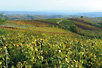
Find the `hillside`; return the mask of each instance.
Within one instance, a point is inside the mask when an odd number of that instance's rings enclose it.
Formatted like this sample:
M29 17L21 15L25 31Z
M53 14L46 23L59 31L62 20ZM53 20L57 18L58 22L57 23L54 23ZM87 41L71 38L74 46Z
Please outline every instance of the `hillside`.
M76 36L78 35L68 30L65 30L61 28L64 27L60 25L56 23L44 21L38 20L17 20L15 21L7 21L9 22L5 24L0 26L0 28L14 29L21 30L30 30L35 32L42 33L56 34L62 34L65 35L63 34L71 36ZM60 28L58 27L60 26ZM34 30L32 30L32 29L33 29Z
M75 23L77 22L75 21L74 23L72 20L62 19L58 18L60 19L53 19L35 20L23 20L9 21L4 24L0 25L0 67L6 67L5 63L7 62L8 68L30 68L68 68L68 67L73 68L73 67L80 68L102 68L101 62L102 63L101 59L102 53L102 41L101 37L99 40L97 37L93 37L96 35L91 36L94 38L88 37L90 33L86 34L87 31L83 29L78 27ZM72 30L76 29L76 27L79 31L79 33L78 33ZM93 32L97 30L98 32L98 29L96 28L92 28L95 29ZM82 34L80 33L85 34L82 36L78 34ZM5 53L7 57L5 61ZM92 30L86 29L90 32ZM85 24L89 26L91 25ZM81 23L83 22L78 22ZM82 26L84 25L79 25ZM101 32L100 29L99 31ZM4 51L8 51L6 52Z
M91 22L83 19L79 19L71 18L73 19L69 18L71 19L67 19L73 21L75 25L83 29L92 30L101 30L102 28L100 27L95 26L91 23L93 22L89 23Z

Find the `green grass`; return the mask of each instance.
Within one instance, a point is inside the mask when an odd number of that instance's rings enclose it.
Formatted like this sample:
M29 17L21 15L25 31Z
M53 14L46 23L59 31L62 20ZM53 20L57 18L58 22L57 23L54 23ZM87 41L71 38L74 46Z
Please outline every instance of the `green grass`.
M58 18L56 19L45 19L40 21L43 21L47 22L56 23L56 25L58 21L62 20L63 21L59 23L62 25L65 25L69 27L70 26L74 25L74 23L72 21L64 19Z
M44 21L53 23L56 23L61 19L57 18L55 19L45 19L40 21Z

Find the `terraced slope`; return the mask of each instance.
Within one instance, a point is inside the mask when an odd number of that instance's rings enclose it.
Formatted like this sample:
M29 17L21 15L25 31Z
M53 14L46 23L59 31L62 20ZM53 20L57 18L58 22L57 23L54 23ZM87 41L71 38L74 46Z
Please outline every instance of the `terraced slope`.
M21 20L23 21L17 20L19 21L15 20L17 21L9 21L8 23L3 26L0 26L0 28L4 28L13 30L14 29L18 30L22 30L26 31L24 30L29 31L40 33L54 34L61 34L71 36L79 36L77 34L73 33L70 31L66 30L56 27L50 27L51 24L52 26L52 24L48 22L49 23L45 23L45 21L41 22L40 21L40 20L37 21L33 20L35 21L31 20ZM10 26L8 26L8 24L9 22ZM25 25L26 28L24 28ZM39 22L38 23L38 21L39 21ZM54 24L53 23L53 25L54 25ZM58 25L59 25L59 24L58 23ZM37 27L34 27L35 26Z
M4 68L6 67L5 62L7 62L8 66L8 68L47 68L69 68L102 68L102 62L101 58L102 54L102 39L93 39L85 37L81 37L77 35L76 37L74 34L74 37L69 35L70 34L66 35L64 33L63 37L62 35L57 35L55 34L51 35L50 36L51 32L65 33L71 33L71 35L75 33L70 32L70 31L55 27L34 27L24 28L22 27L22 29L28 29L26 30L14 29L10 28L12 27L6 28L8 26L2 26L0 29L0 34L2 31L2 33L6 32L8 33L4 35L0 35L0 40L2 40L4 44L0 43L0 68ZM63 21L59 23L67 26L65 27L73 25L72 21L63 20ZM24 25L25 26L29 26L28 24L22 25L19 22L16 26L21 25L20 26L20 28ZM5 50L7 50L7 61L5 61ZM14 24L13 23L9 25L15 25ZM43 31L44 32L40 32L41 31L39 30ZM49 33L49 34L46 33L50 32ZM31 25L34 26L36 25ZM15 26L13 26L13 27L14 28ZM36 31L40 31L38 32Z
M58 18L60 19L55 18L57 19L51 19L37 20L25 20L11 21L5 25L8 27L6 27L0 26L3 28L9 28L9 29L13 27L20 28L21 30L21 28L29 30L30 29L31 29L36 32L41 33L56 34L61 34L66 35L66 34L70 36L71 36L71 34L76 36L77 35L80 35L90 37L94 37L92 38L97 37L98 38L102 37L102 30L101 32L102 29L89 23L90 22L86 22L86 20L81 19L77 19L71 18L73 19L67 19L69 20ZM60 32L60 29L62 29L62 32ZM72 31L74 30L75 30L78 32ZM7 25L11 24L10 25L10 26ZM63 31L66 30L65 32ZM74 34L76 33L76 35ZM74 26L74 29L73 28ZM69 32L66 32L67 31Z
M75 25L79 27L80 28L84 29L85 30L101 30L102 28L95 26L94 26L91 24L82 19L78 19L70 18L72 19L67 19L73 21Z
M31 25L39 27L48 27L49 25L50 24L43 23L39 21L34 20L36 21L32 20L18 20L14 21L9 21L15 23L16 24L20 24Z
M71 25L72 26L76 26L75 25L72 21L64 19L56 18L58 19L49 19L39 20L35 20L43 23L46 23L52 25L58 26L62 28L64 27L65 28L69 29ZM60 21L60 22L59 23L59 21Z

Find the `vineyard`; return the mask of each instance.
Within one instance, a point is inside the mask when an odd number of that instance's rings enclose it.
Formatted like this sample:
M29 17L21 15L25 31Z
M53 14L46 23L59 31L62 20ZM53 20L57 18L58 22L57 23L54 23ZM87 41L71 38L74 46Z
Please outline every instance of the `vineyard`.
M75 26L69 19L68 21L63 19L63 20L61 23L64 27L64 28L58 25L53 25L57 23L54 23L60 19L52 19L48 20L34 21L38 24L33 23L33 21L14 21L10 21L14 24L10 24L16 27L9 28L5 28L7 27L7 23L5 27L4 26L0 27L0 40L2 40L2 42L0 42L0 68L6 68L8 65L8 68L102 68L102 39L85 37L86 36L81 36L69 30L66 30L64 24L65 23L65 24L68 28L73 25ZM6 49L7 51L7 60L6 62L5 56L6 58L5 51ZM27 26L25 27L27 28L23 28L22 26ZM20 23L19 25L19 22L22 22L22 24ZM31 22L27 24L26 24L27 22ZM32 27L32 26L36 26L37 27ZM67 21L68 23L67 25L66 23ZM46 22L46 23L43 22L47 21ZM27 27L28 24L29 27ZM16 22L14 23L12 22ZM50 26L49 24L50 22ZM64 23L63 22L64 20ZM44 23L41 23L42 22ZM52 23L54 24L51 24ZM22 25L23 24L25 25ZM7 66L6 64L7 63Z

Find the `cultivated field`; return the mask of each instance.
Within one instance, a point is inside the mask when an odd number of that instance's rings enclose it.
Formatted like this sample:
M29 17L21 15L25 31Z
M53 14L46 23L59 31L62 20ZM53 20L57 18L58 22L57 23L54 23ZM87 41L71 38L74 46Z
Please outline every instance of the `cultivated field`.
M89 25L86 23L78 22L70 20L64 19L46 19L44 20L25 20L9 21L6 23L1 25L0 28L0 40L2 40L2 42L0 42L0 67L2 68L6 68L4 67L8 66L8 68L102 68L102 46L101 29L93 25ZM93 31L93 35L90 35L91 30L90 29L94 30ZM86 28L84 29L81 28L85 26L85 27L87 26L87 31ZM59 23L57 22L61 20L63 20ZM80 27L76 25L80 25L82 27ZM5 53L5 50L7 50L7 53ZM87 32L88 31L87 35L85 32ZM7 64L7 65L5 64L6 62ZM85 24L87 25L83 25L84 24ZM96 32L97 29L97 34ZM6 55L6 60L5 58ZM98 33L99 32L101 33Z

